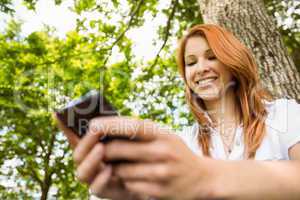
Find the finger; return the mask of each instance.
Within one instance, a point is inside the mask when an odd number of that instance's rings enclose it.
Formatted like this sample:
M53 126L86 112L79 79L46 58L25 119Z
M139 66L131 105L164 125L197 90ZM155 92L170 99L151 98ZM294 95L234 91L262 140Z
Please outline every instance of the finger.
M104 159L105 161L124 160L132 161L147 162L163 161L171 158L171 154L173 150L169 148L169 146L163 144L161 141L143 142L126 141L120 140L115 140L106 144L105 143Z
M99 143L99 136L95 134L90 134L88 133L83 137L74 150L73 154L73 158L76 165L79 165L87 155L93 148L96 144L102 145L102 143Z
M76 149L75 148L79 142L80 140L80 138L69 128L65 126L62 122L56 115L57 114L53 114L53 117L59 128L60 129L62 130L64 135L66 136L69 143L72 149Z
M111 176L112 172L111 166L106 166L101 173L99 173L93 181L90 186L91 193L97 196L101 196L101 195L109 180Z
M92 133L97 134L100 136L107 136L111 135L122 136L127 137L131 139L146 140L151 140L156 137L155 136L156 134L161 133L166 133L166 130L159 130L160 128L156 123L152 122L149 120L141 120L134 118L129 117L113 116L109 116L107 117L99 117L92 120L89 124L89 132Z
M165 187L161 186L161 185L154 182L136 181L126 181L124 184L127 190L132 191L132 192L149 196L157 198L162 198L166 197L166 191Z
M168 181L172 181L175 176L176 178L176 174L172 168L174 167L169 164L170 163L132 163L128 164L121 164L115 167L114 170L115 174L124 180L131 180L138 181L136 180L142 181L159 182L163 183Z
M103 145L99 143L94 146L94 147L88 154L86 157L77 168L76 173L77 178L82 182L89 183L92 181L95 176L95 175L101 171L101 167L103 155Z

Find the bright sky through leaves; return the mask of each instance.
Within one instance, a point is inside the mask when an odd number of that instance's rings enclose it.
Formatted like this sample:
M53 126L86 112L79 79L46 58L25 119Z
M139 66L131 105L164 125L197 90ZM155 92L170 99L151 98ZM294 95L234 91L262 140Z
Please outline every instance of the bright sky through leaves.
M67 0L63 1L60 5L56 6L53 1L47 0L38 1L36 5L36 11L29 10L23 5L21 0L14 0L14 7L16 11L15 18L23 22L22 29L22 36L26 36L35 31L39 31L43 29L45 25L56 28L55 35L61 38L64 38L66 33L75 29L76 25L76 17L86 17L89 19L97 19L99 16L97 12L93 13L85 13L81 16L78 15L70 9L73 5L73 0ZM137 59L149 60L154 58L161 44L153 45L153 41L157 35L156 28L161 24L165 24L166 20L165 16L160 15L153 20L150 18L153 17L149 15L148 19L142 27L138 28L134 28L130 29L126 35L134 40L133 52ZM0 12L0 30L3 31L7 22L11 18L7 15ZM113 58L118 59L116 60L122 59L115 53L113 53ZM160 6L165 6L166 2L162 2Z

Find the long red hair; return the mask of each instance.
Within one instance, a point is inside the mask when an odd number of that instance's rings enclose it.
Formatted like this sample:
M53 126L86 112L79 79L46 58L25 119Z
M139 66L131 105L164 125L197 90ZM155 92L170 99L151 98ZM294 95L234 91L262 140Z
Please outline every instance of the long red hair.
M212 125L206 114L203 101L199 98L195 98L187 84L185 73L185 61L184 57L187 40L191 37L200 36L204 37L218 60L225 65L235 78L236 84L234 92L240 111L244 130L244 140L247 156L249 158L253 158L265 135L266 131L265 119L268 113L267 112L263 100L272 100L271 94L266 90L261 87L259 78L257 65L250 51L229 31L219 26L211 24L200 24L202 25L197 25L188 30L188 32L180 41L177 52L177 62L179 71L185 82L185 96L191 111L199 126L198 141L202 149L204 155L210 156L209 150L210 144L210 134Z

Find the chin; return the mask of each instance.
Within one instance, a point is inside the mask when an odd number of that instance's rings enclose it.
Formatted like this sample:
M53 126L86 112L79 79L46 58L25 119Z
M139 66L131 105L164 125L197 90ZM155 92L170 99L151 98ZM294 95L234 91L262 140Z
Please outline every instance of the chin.
M198 97L202 99L204 101L213 101L220 100L220 96L215 94L210 94L212 95L198 95Z
M213 101L221 99L221 95L220 95L221 93L219 89L215 88L214 90L209 90L205 91L201 90L202 91L196 91L197 96L203 100L206 101Z

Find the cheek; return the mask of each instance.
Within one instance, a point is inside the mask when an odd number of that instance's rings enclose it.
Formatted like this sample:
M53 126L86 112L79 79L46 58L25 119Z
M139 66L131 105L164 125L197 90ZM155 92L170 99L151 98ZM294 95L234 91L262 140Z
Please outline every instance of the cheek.
M190 70L186 70L185 73L186 80L189 87L191 87L192 81L192 74Z
M217 67L220 78L219 82L220 84L224 84L226 87L226 83L227 84L233 80L233 76L230 71L229 72L227 68L226 70L226 68L223 64L219 63L219 65Z
M223 73L223 82L225 83L229 83L233 78L232 74L230 72L226 71L224 72Z

